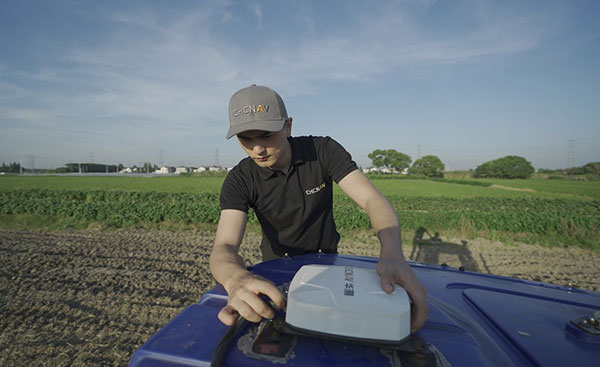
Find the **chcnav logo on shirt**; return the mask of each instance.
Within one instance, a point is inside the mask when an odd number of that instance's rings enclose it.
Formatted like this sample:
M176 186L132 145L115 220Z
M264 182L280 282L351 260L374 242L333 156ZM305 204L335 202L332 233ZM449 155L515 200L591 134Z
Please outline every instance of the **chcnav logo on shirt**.
M319 192L326 187L325 182L324 182L318 186L311 189L305 191L306 195L311 195Z

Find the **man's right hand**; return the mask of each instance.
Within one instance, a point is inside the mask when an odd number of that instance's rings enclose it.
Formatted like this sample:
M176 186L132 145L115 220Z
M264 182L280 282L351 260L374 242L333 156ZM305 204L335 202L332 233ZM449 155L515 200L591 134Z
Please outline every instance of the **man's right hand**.
M251 322L258 322L263 318L272 319L275 315L275 311L264 302L261 298L261 294L269 298L276 305L280 308L285 308L285 298L274 283L260 276L248 272L240 276L229 279L225 287L228 294L228 301L226 306L221 309L218 315L219 320L227 325L233 325L239 316Z

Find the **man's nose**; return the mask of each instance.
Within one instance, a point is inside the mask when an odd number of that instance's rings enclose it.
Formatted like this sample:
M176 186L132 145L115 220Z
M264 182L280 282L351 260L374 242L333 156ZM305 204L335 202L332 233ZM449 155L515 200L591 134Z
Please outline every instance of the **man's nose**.
M252 152L258 155L262 154L265 150L265 149L263 145L264 144L258 143L254 145L252 150L254 151Z

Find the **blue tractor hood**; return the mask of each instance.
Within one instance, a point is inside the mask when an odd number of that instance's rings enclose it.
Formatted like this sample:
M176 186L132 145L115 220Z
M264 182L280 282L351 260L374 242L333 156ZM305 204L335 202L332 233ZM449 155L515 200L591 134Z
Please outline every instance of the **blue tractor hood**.
M427 289L430 312L428 320L417 336L436 351L443 362L438 365L466 366L591 366L600 363L600 330L586 323L600 308L600 293L530 281L458 270L451 267L409 262L413 270ZM129 366L209 366L216 348L228 328L217 320L217 313L226 304L227 296L222 287L217 286L203 295L199 303L188 307L137 350L130 362ZM395 366L394 357L384 349L360 344L302 336L296 337L285 358L271 359L253 355L243 348L244 338L256 331L256 324L250 324L240 331L229 347L223 361L225 366L262 366L266 365L293 366ZM288 284L301 266L309 264L335 265L374 269L377 263L377 258L316 253L264 262L248 268L253 272L271 280L278 285Z

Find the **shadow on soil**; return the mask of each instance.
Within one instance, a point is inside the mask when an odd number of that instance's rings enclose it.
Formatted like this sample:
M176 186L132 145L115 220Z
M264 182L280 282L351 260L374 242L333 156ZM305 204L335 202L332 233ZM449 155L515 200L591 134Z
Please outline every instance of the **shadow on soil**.
M410 259L414 261L433 264L440 264L440 258L449 255L457 258L460 264L459 269L464 270L478 272L482 271L472 255L470 250L468 249L466 240L461 240L461 244L449 242L444 242L437 231L434 235L430 234L427 229L423 227L419 227L415 232L412 243L413 245L410 256ZM485 272L491 273L484 259L480 253L480 260Z

